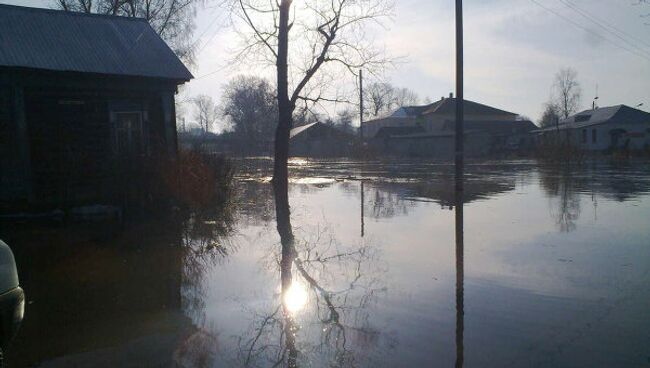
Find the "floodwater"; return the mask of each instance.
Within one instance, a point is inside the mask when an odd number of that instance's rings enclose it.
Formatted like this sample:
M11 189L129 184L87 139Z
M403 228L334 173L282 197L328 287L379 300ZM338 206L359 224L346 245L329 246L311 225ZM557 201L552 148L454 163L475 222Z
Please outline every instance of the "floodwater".
M557 167L527 161L467 164L463 201L453 193L453 165L416 162L291 161L290 201L296 254L290 288L281 293L281 246L275 223L272 193L268 179L268 160L241 161L236 206L232 211L187 219L163 220L124 226L90 223L70 225L42 224L14 224L0 228L0 236L13 248L28 301L23 325L6 356L11 366L74 367L287 367L291 350L297 353L296 367L650 367L650 161L603 162Z

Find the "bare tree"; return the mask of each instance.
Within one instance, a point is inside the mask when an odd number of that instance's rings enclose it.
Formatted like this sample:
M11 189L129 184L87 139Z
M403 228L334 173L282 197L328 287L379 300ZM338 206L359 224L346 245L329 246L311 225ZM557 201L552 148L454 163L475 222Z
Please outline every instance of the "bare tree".
M322 101L339 102L337 94L330 94L344 73L362 68L373 69L387 62L369 41L365 34L366 25L376 23L391 13L393 5L391 0L304 0L295 3L291 0L224 0L231 12L234 25L240 33L243 43L240 57L248 56L261 62L275 66L277 82L278 120L275 136L273 183L277 229L282 244L281 287L283 294L291 287L293 258L295 259L295 240L291 223L288 196L288 171L289 139L296 107L299 102L316 104ZM288 353L287 366L296 367L295 331L287 306L283 305L282 310L288 321L283 326L287 348L282 351ZM297 37L290 38L292 31Z
M195 18L196 6L204 0L56 0L54 7L67 11L102 14L141 18L146 19L152 27L168 44L178 57L188 64L192 65L194 60L194 52L195 44L192 39L193 32L195 27Z
M394 94L394 100L397 107L416 105L420 102L419 96L413 91L407 88L396 88Z
M212 126L216 123L218 116L218 109L213 100L210 96L204 95L200 95L193 98L192 102L194 105L194 118L196 122L200 126L204 133L208 132Z
M364 95L365 99L364 104L368 109L365 115L372 117L376 117L382 114L389 112L394 109L405 106L414 105L419 103L419 98L415 92L406 88L399 88L387 83L378 82L370 84L365 90Z
M555 126L559 122L560 116L559 109L557 105L552 102L548 102L544 104L544 110L541 118L538 125L542 128L545 128Z
M350 109L345 109L337 113L336 125L342 130L350 134L355 134L355 129L353 125L353 120L357 114Z
M372 70L385 65L387 61L366 37L365 28L370 24L376 24L391 14L393 6L392 0L336 0L332 1L308 0L297 2L290 0L269 1L265 0L224 0L232 14L233 25L240 35L243 44L238 56L276 67L278 109L278 124L275 137L274 186L280 193L287 192L287 166L290 129L293 124L293 113L299 103L316 104L325 101L336 102L341 101L339 94L333 91L345 72L363 68ZM278 204L277 211L288 213L288 208Z
M274 86L266 79L250 76L239 76L232 79L223 89L223 114L229 121L230 127L237 136L252 143L263 140L270 140L277 123L277 102Z
M553 95L552 100L558 106L560 117L567 118L572 114L576 113L580 105L581 95L581 87L577 79L577 71L572 68L562 68L556 73L553 88Z
M394 101L393 99L395 87L387 83L372 83L365 89L364 94L365 99L364 104L368 108L368 113L371 117L375 117L392 109Z

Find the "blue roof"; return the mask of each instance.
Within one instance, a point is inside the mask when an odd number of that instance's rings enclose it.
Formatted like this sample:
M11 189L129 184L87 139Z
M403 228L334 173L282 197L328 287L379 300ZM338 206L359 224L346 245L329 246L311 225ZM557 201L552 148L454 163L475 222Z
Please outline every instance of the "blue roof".
M186 81L194 77L168 46L152 28L145 19L102 15L5 5L0 5L0 67L15 67L47 70L105 74L110 75L150 77Z

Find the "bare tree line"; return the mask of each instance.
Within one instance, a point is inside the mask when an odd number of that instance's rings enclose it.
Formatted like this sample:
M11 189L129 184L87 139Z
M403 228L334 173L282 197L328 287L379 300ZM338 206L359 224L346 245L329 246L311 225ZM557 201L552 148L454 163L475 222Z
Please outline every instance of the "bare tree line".
M271 140L277 121L278 107L274 84L268 80L260 77L241 75L233 78L222 87L222 96L220 102L216 102L210 97L206 95L198 95L189 99L193 111L191 116L202 132L212 131L219 122L222 130L240 139L247 141ZM376 82L370 84L364 92L365 117L372 118L388 113L400 107L419 104L420 100L416 93L406 88L396 87L387 82ZM358 104L351 102L345 102L343 108L331 114L326 111L318 111L302 105L295 109L293 116L294 126L299 126L319 122L332 126L351 134L357 134L353 123L359 119Z
M402 88L396 87L386 82L376 82L369 85L364 91L364 116L369 117L376 117L389 112L397 108L405 106L416 105L420 103L420 99L416 93L407 88Z

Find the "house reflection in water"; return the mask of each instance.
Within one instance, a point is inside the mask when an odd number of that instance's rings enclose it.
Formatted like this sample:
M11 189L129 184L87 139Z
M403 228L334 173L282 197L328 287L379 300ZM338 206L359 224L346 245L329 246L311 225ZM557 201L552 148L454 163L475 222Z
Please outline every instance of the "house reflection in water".
M540 166L538 171L540 184L549 199L549 212L561 232L570 232L575 230L582 211L581 201L588 197L597 212L598 197L608 200L622 202L630 200L650 191L650 183L645 176L644 167L639 167L633 164L612 162L614 163L598 163L576 164L561 166Z
M24 225L14 226L12 230L3 227L2 237L13 245L22 283L27 292L26 318L6 358L10 366L32 366L46 363L56 367L112 367L169 366L174 362L200 367L196 362L208 360L215 343L214 337L194 327L194 320L200 320L202 308L201 283L202 271L210 260L218 259L220 253L201 251L200 244L207 244L206 239L188 238L188 227L176 221L129 225L124 232L118 233L107 229L106 224L79 224L71 226L48 225L44 226Z

